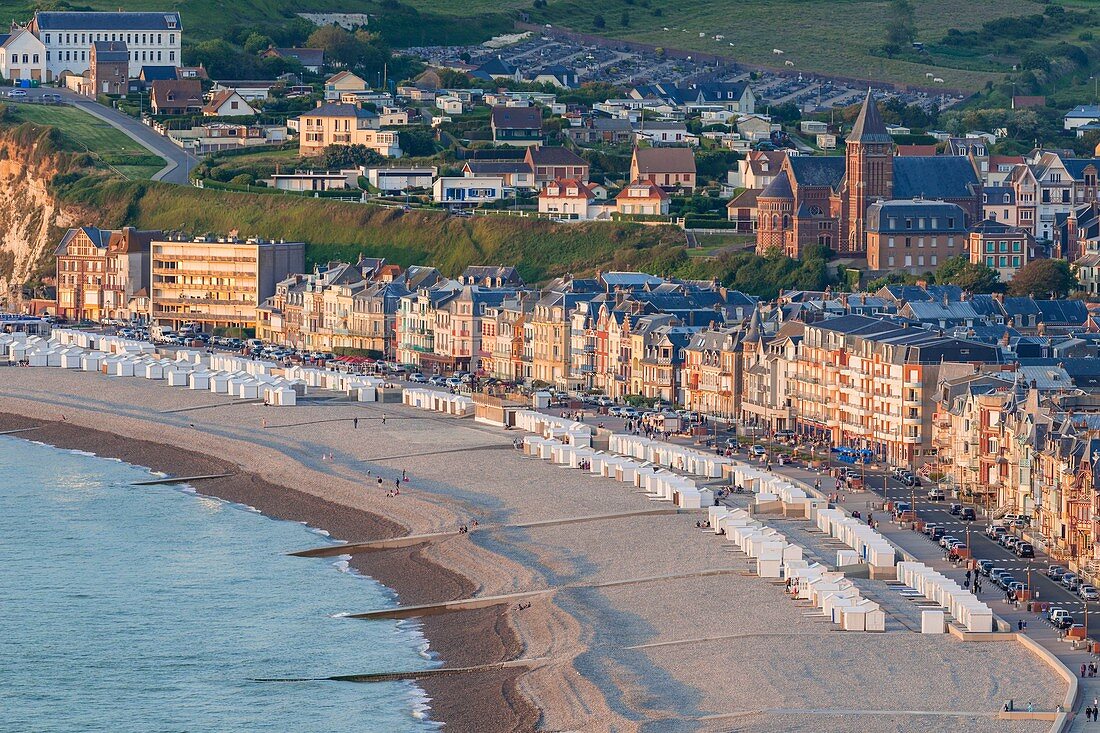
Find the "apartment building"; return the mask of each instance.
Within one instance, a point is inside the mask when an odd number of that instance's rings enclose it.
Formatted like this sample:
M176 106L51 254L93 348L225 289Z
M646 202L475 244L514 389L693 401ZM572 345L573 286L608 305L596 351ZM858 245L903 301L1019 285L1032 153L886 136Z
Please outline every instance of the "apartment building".
M871 204L867 209L866 228L868 267L872 270L902 271L919 274L936 269L940 263L950 257L968 254L967 227L967 212L955 203L914 199L880 201Z
M832 444L872 450L889 464L913 467L928 461L935 455L931 434L933 403L939 379L974 371L973 363L998 364L1001 351L994 345L943 336L936 332L883 319L849 315L808 324L793 353L794 363L788 378L795 424L798 431L828 436Z
M742 360L741 349L744 331L741 327L703 330L694 334L685 349L682 380L684 397L683 403L687 409L716 417L723 417L728 420L738 418L741 413Z
M152 240L161 236L160 231L141 231L130 228L110 230L93 227L81 227L68 230L55 249L57 272L57 315L72 321L98 321L109 318L129 320L145 316L135 299L147 297L149 244Z
M213 238L200 237L192 240L156 240L151 243L150 323L177 328L186 323L198 324L203 330L226 329L250 329L256 327L258 307L264 300L274 295L277 283L292 274L302 272L304 268L304 244L300 242L280 242L257 239L240 240L235 237Z
M1002 283L1010 281L1020 269L1028 264L1036 255L1034 238L1026 229L997 221L985 220L972 227L968 237L969 258L971 263L983 264L997 272Z

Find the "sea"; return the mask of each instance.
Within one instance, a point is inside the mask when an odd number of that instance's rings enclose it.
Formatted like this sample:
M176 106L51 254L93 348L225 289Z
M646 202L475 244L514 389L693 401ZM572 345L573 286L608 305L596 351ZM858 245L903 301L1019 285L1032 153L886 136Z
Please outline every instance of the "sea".
M187 486L133 486L134 482L157 477L145 469L115 460L0 436L0 729L7 731L149 733L225 731L413 733L438 729L422 691L413 682L355 683L325 680L334 675L424 669L436 666L415 621L358 621L345 615L394 605L394 595L380 584L349 569L347 556L312 559L290 557L285 553L333 542L322 533L298 523L271 519L251 508L200 495Z

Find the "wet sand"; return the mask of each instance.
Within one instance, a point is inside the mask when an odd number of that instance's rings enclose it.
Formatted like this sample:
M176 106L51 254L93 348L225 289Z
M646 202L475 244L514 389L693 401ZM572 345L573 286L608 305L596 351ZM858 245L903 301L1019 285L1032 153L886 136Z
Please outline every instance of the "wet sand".
M39 426L36 430L13 435L63 448L79 450L141 466L173 476L196 476L232 473L228 477L198 481L193 485L199 493L250 506L273 518L302 522L328 532L335 540L362 541L406 535L403 526L372 513L345 506L262 479L231 462L164 443L132 439L66 422L42 420L0 411L0 432ZM534 730L539 718L537 709L518 691L516 681L524 670L515 668L484 672L475 676L434 678L418 682L431 699L432 718L447 723L450 730L498 732ZM522 651L522 645L506 618L504 606L497 606L457 615L428 616L420 620L421 628L435 654L448 666L473 666L515 659ZM471 596L477 585L464 576L425 557L422 545L351 556L350 565L395 591L401 603L412 604L450 600Z

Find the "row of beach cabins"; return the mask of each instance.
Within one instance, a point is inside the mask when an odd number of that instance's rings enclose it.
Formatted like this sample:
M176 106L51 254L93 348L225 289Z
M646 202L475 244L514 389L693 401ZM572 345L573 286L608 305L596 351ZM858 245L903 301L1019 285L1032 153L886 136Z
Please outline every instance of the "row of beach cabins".
M305 367L284 368L275 362L249 359L234 355L181 350L170 356L159 354L149 342L68 329L54 329L49 338L22 333L0 334L0 354L5 355L10 363L34 367L51 367L101 373L111 377L134 377L163 381L167 386L223 394L239 399L258 400L274 406L292 406L311 389L322 389L346 393L359 401L370 402L379 401L384 383L380 378Z

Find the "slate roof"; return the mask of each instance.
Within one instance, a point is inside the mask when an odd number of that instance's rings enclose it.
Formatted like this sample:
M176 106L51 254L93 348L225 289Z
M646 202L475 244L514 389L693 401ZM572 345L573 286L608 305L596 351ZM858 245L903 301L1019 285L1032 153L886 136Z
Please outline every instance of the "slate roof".
M894 157L893 162L893 194L894 198L959 199L971 198L980 185L977 175L969 159L956 156L934 156L932 157Z
M1069 324L1084 324L1088 318L1088 310L1084 302L1077 300L1036 300L1035 303L1041 313L1041 319L1044 323Z
M661 148L636 148L633 153L640 174L654 173L679 173L687 172L694 173L696 169L694 153L690 148L676 147L665 147Z
M757 198L789 199L793 199L793 191L790 184L787 172L783 171L774 177L772 181L760 193Z
M838 188L845 176L845 158L840 156L789 156L788 165L796 181L799 186L806 186Z
M517 107L495 106L492 110L492 127L496 129L536 129L541 130L542 124L542 117L541 110L536 107Z
M965 223L966 213L958 205L941 201L915 200L892 200L876 202L867 209L867 230L871 232L915 232L962 233L966 231ZM926 227L921 227L919 223L923 217ZM912 226L906 227L906 220L911 222ZM933 218L936 223L932 224Z
M177 79L177 71L175 66L151 66L147 65L141 67L139 74L139 78L144 81L149 82L160 80L173 80Z
M304 67L320 67L324 65L324 50L319 48L274 48L270 50L276 55L282 58L289 59L294 59L300 62Z
M126 43L121 41L94 41L92 44L97 62L102 63L108 63L112 62L123 63L129 63L129 52Z
M1100 171L1100 159L1078 158L1070 158L1062 160L1063 165L1067 171L1074 179L1079 181L1083 179L1085 169L1091 167L1096 171Z
M354 117L362 119L377 117L377 114L352 104L335 102L329 102L301 113L301 117L313 116L328 117Z
M1011 187L1001 186L987 186L983 189L984 201L988 205L1010 205L1015 204L1015 189ZM1008 198L1007 202L1005 199L1006 195Z
M113 12L37 11L32 22L39 31L65 31L69 30L84 31L92 30L119 31L147 30L162 31L183 31L179 12Z
M851 133L846 137L847 142L853 142L883 144L892 144L893 140L888 133L870 89L868 89L863 105L855 122Z
M463 168L469 168L470 172L477 174L502 174L531 173L531 168L526 162L521 160L513 161L488 161L468 160Z
M567 148L561 147L550 147L539 145L528 148L526 156L534 165L553 166L589 166L588 162Z

